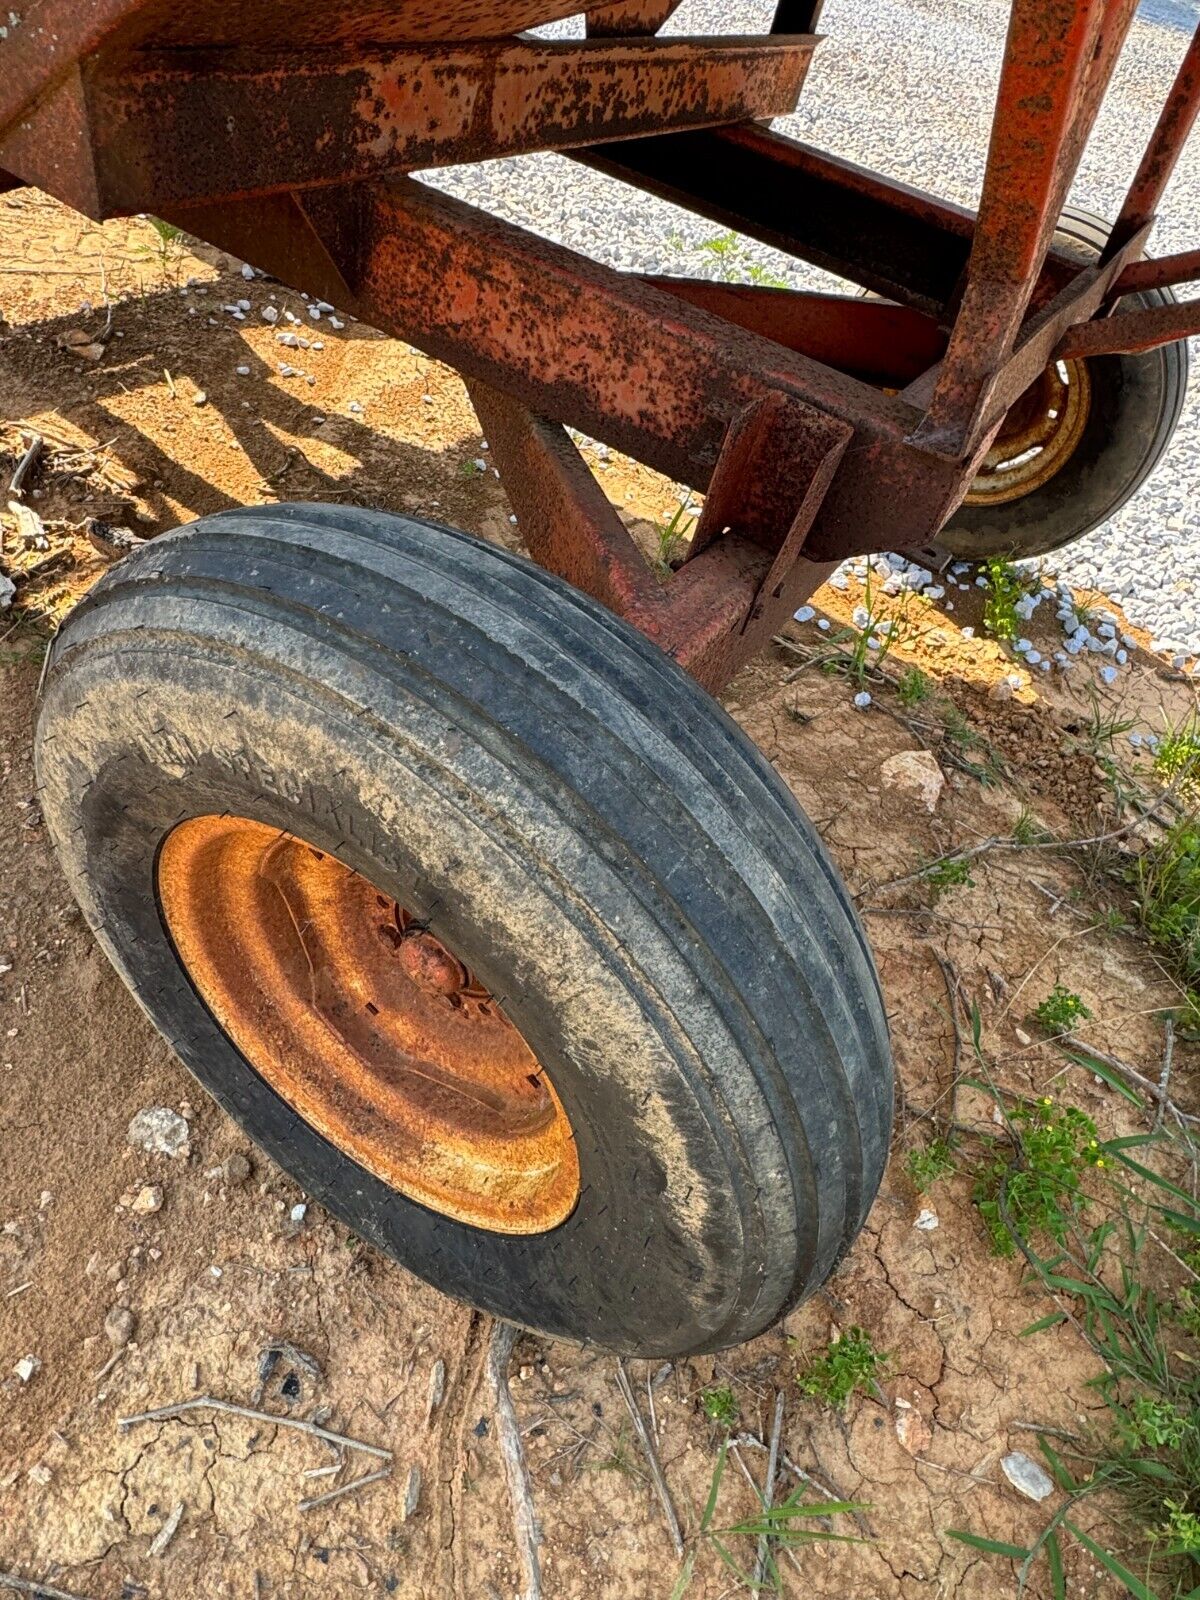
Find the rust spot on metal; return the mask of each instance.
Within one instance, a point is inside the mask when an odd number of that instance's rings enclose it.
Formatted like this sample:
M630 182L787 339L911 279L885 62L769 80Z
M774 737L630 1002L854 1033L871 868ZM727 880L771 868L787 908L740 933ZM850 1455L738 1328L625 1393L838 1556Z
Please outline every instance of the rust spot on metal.
M159 854L157 885L163 918L182 964L201 999L254 1070L318 1133L377 1177L415 1201L472 1226L515 1236L544 1232L566 1220L579 1197L579 1164L570 1124L552 1083L498 1001L459 958L396 902L333 856L287 833L248 819L210 815L182 822L166 837Z

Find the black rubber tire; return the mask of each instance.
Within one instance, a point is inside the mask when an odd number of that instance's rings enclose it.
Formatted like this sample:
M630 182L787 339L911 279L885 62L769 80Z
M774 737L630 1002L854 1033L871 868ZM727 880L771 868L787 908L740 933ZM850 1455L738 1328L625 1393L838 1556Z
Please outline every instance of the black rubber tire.
M962 506L934 541L937 550L974 563L995 556L1009 558L1037 556L1058 550L1106 521L1137 491L1167 450L1185 399L1189 369L1188 342L1178 341L1140 354L1097 357L1086 362L1091 384L1091 403L1087 421L1077 446L1053 478L1021 498L997 505ZM1091 213L1070 209L1063 212L1057 233L1058 242L1098 256L1109 234L1109 225ZM1148 308L1174 302L1175 296L1168 288L1128 296L1119 304L1126 309Z
M104 577L60 631L48 666L36 744L43 807L70 884L118 971L190 1069L264 1150L361 1236L449 1294L546 1333L648 1357L711 1350L754 1336L822 1282L860 1228L880 1181L889 1142L893 1085L885 1019L867 942L835 870L785 785L722 710L672 661L605 609L526 561L437 525L353 508L295 505L222 512L145 546ZM385 1186L312 1130L249 1067L192 989L165 933L154 890L155 853L172 826L190 816L225 811L281 827L336 855L426 921L489 985L547 1069L575 1129L583 1189L573 1214L553 1231L520 1238L464 1226Z

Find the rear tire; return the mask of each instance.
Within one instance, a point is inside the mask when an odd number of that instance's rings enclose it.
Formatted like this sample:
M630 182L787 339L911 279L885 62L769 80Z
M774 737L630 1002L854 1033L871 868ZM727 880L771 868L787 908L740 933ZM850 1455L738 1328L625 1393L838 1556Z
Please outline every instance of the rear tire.
M1038 556L1058 550L1107 521L1139 489L1167 450L1185 400L1189 369L1188 342L1180 341L1137 354L1095 357L1084 362L1090 391L1088 414L1077 443L1053 475L1021 497L994 504L963 504L934 542L938 552L979 563L991 557L1014 558ZM1057 241L1099 256L1110 231L1108 224L1091 213L1069 209L1064 212L1056 234ZM1120 304L1124 310L1144 309L1175 302L1170 288L1127 296Z
M45 814L73 891L125 982L195 1075L266 1152L363 1238L449 1294L544 1333L650 1357L711 1350L754 1336L821 1284L862 1225L883 1173L893 1089L885 1019L867 943L836 872L784 784L719 707L681 669L622 621L554 577L493 547L431 524L347 507L294 505L243 509L207 518L138 550L100 582L59 633L49 665L35 746ZM236 1046L189 977L165 926L156 876L164 842L188 818L242 817L328 853L409 911L487 985L546 1071L574 1131L580 1190L566 1221L521 1235L465 1223L387 1183L305 1120Z

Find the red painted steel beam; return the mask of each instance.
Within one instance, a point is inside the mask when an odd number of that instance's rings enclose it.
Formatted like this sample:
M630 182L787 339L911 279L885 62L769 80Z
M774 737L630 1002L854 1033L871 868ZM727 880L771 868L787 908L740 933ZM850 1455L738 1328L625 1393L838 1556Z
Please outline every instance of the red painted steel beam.
M81 83L86 131L75 147L76 160L89 151L100 215L336 184L398 171L644 135L648 129L700 127L786 111L795 106L815 41L729 38L676 40L637 38L563 42L499 40L464 46L419 46L354 60L321 54L276 62L183 51L108 60L83 72ZM61 193L60 161L69 158L45 126L36 138L18 140L22 175Z
M1109 249L1119 248L1131 235L1153 220L1163 193L1200 111L1200 27L1194 34L1110 236Z
M1085 142L1132 16L1135 0L1014 0L977 222L959 310L929 410L916 438L948 455L968 455L985 427L996 376L1012 352Z
M855 470L837 474L813 530L830 554L922 545L953 509L964 488L964 467L923 454L905 441L920 416L912 407L831 369L408 179L392 179L343 191L313 190L301 199L313 230L342 269L364 319L400 336L467 374L518 399L534 413L572 424L678 480L706 488L731 424L749 406L776 390L811 408L813 433L849 422L856 435L847 457ZM792 501L794 468L782 448L766 479L777 484L782 509ZM257 247L258 263L270 266L269 240Z
M681 0L617 0L617 3L601 6L586 15L586 29L589 37L625 37L656 33L679 7Z
M1054 351L1057 359L1082 358L1104 355L1137 353L1185 338L1200 335L1200 300L1193 299L1135 311L1130 311L1076 325L1068 330Z
M167 210L168 219L353 313L515 399L536 415L570 423L698 490L707 488L734 420L772 393L811 409L811 432L835 443L848 423L854 434L805 541L804 556L824 561L863 551L922 547L953 511L972 476L973 463L946 462L907 443L921 413L910 405L680 299L525 232L410 179L393 179L288 197ZM755 517L782 544L795 517L803 463L791 460L786 433L763 467L763 485L777 497L768 517L757 507Z
M1132 262L1124 268L1114 286L1113 293L1115 297L1151 289L1158 289L1200 280L1200 249L1168 256L1144 259Z
M757 285L731 284L705 279L648 276L644 281L800 353L879 387L904 388L943 356L947 338L933 318L913 308L874 299L803 292Z

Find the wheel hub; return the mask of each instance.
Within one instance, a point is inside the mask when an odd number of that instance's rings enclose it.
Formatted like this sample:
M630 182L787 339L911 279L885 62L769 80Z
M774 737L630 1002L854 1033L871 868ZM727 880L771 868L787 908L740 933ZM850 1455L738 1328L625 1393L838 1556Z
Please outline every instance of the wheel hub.
M509 1234L540 1233L566 1220L579 1196L579 1168L571 1126L551 1083L499 1002L461 960L412 915L336 858L281 830L235 816L201 816L175 826L160 849L157 872L159 904L177 953L197 993L256 1072L319 1133L381 1180L432 1209L471 1225Z

